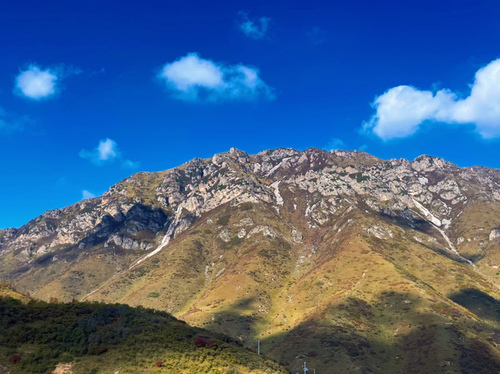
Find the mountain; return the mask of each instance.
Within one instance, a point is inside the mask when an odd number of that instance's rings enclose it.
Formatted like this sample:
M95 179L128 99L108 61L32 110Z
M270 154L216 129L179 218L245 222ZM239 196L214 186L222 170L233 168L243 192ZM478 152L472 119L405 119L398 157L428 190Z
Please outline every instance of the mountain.
M207 159L195 159L179 167L158 173L137 173L111 187L103 196L86 200L60 210L49 211L19 229L0 230L0 278L40 299L116 302L166 311L190 324L234 337L247 347L255 349L259 338L266 354L297 372L305 361L320 373L495 373L500 371L500 287L500 171L483 167L461 168L436 157L421 156L413 160L382 160L363 152L279 149L249 155L235 148Z

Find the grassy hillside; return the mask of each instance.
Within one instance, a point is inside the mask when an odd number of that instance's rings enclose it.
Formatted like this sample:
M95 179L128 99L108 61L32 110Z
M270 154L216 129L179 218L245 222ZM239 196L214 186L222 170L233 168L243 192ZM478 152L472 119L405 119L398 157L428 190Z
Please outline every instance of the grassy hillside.
M3 282L0 281L0 298L11 298L19 300L24 303L26 303L31 300L29 296L20 293L13 288L9 283Z
M59 371L64 366L74 374L121 373L170 373L174 367L177 373L287 373L284 367L244 349L228 337L189 326L166 313L140 307L136 308L118 304L111 305L96 303L49 303L32 300L26 303L14 298L0 298L0 371L13 373L51 373L57 366Z
M500 368L500 356L496 346L500 341L500 319L496 311L500 294L496 288L466 263L457 259L433 236L435 229L425 226L412 228L379 216L370 216L346 206L338 221L310 230L295 212L282 209L279 216L273 208L262 205L243 205L235 208L218 209L171 242L169 249L124 272L90 296L95 300L118 301L168 311L192 325L202 327L240 339L246 346L255 347L257 338L261 340L263 351L290 368L299 368L304 360L319 372L338 373L365 372L386 373L407 372L459 373L466 368L468 373L496 373ZM236 235L244 228L248 233L260 226L270 228L241 239ZM303 234L294 236L290 222ZM382 239L365 233L374 229ZM225 241L220 237L228 233Z

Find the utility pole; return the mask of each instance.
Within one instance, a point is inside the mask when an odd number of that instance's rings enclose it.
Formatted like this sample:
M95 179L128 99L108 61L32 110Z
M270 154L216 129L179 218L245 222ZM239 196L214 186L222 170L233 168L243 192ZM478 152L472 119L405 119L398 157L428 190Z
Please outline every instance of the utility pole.
M260 355L260 339L258 339L258 351L257 349L258 353L257 351L258 355Z

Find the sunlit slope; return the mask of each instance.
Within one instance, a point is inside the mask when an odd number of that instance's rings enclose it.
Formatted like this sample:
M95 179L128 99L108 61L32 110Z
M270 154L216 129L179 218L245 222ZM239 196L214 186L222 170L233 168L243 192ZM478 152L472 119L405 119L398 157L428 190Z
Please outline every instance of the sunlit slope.
M447 372L453 363L459 371L466 361L471 373L480 363L493 373L497 369L498 317L495 310L499 296L496 286L432 235L434 230L426 224L420 229L402 225L388 217L373 216L346 205L335 224L316 229L302 228L299 218L292 212L276 212L272 207L248 206L221 209L172 241L168 249L132 268L88 297L95 300L117 300L134 305L144 305L171 312L190 323L233 336L248 346L256 347L258 338L262 341L263 351L290 367L300 367L301 361L306 360L319 369L326 370L335 364L339 373L354 371L356 367L372 368L382 372L396 372L418 368L423 372ZM461 299L471 292L479 299L474 309ZM237 238L242 230L256 233L244 239ZM488 318L477 311L488 308ZM447 342L446 349L440 348L443 342Z
M295 371L307 360L310 366L324 372L444 372L498 373L499 316L500 238L500 175L498 170L482 168L460 168L441 159L422 155L413 161L379 159L362 152L276 149L250 156L236 149L209 159L195 159L177 168L159 173L138 173L115 185L103 196L43 215L19 229L0 231L0 276L13 282L16 287L44 299L104 301L149 307L168 312L193 325L229 335L252 350L260 339L263 351Z

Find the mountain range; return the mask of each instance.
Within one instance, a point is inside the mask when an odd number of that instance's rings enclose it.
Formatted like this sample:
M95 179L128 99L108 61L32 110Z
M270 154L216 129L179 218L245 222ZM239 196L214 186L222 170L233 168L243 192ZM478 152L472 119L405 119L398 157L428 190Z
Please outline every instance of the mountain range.
M92 301L140 306L167 312L193 326L228 335L250 349L256 349L259 340L264 354L296 372L305 363L319 373L500 373L500 170L478 167L461 168L442 159L423 155L412 161L403 159L383 160L363 152L279 149L267 150L251 156L235 148L207 159L194 159L174 169L151 173L141 172L119 182L100 197L85 200L62 209L51 210L17 229L0 229L0 279L35 298L48 301Z

